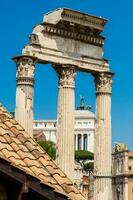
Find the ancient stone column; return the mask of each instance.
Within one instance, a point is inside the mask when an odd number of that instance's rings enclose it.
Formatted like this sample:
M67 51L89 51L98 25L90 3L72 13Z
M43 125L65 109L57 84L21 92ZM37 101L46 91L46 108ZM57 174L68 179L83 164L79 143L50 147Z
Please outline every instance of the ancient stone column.
M57 65L59 66L54 66L59 78L59 85L58 100L58 104L57 125L57 165L66 173L68 177L72 180L74 179L74 121L75 101L75 91L74 93L75 83L74 79L75 75L75 67L70 65Z
M15 118L23 127L29 135L33 137L33 104L34 86L34 82L35 60L37 60L33 57L29 56L19 56L14 58L13 58L16 63L17 66L16 79L17 86L16 91L16 101Z
M112 200L112 190L111 169L111 159L112 161L111 155L112 151L111 136L111 100L112 80L112 75L114 74L107 72L109 73L98 73L94 75L95 77L96 97L96 125L95 136L95 140L94 145L95 143L94 152L94 200Z

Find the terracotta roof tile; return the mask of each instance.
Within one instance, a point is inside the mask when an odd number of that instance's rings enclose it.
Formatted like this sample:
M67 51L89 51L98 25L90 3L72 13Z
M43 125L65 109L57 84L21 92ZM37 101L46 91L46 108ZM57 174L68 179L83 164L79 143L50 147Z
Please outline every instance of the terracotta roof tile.
M37 149L36 148L32 150L32 156L33 154L36 158L37 160L41 155Z
M5 130L9 130L9 129L4 123L0 123L0 127L4 129Z
M5 138L4 137L0 135L0 140L2 143L6 143L7 142Z
M128 154L129 156L133 156L133 151L129 151Z
M53 176L59 185L61 185L65 183L65 179L58 174L54 174Z
M11 136L7 133L5 133L3 137L4 137L9 144L11 144L12 140Z
M12 138L15 143L19 145L22 145L23 146L21 142L18 138L14 137Z
M65 194L71 198L69 199L78 200L85 200L85 198L74 185L68 177L64 174L62 170L60 170L51 158L24 130L22 126L20 126L6 110L1 106L0 107L0 157L3 159L7 160L12 164L10 165L16 166L30 175L37 178L39 180L43 183L47 184L51 186L58 192Z
M15 165L22 166L20 167L25 166L27 165L22 161L23 160L18 159L13 156L10 156L10 162L11 160L14 164L15 162Z
M32 175L33 173L31 169L25 165L20 165L20 167L22 167L25 172Z
M48 174L43 168L35 166L35 165L31 166L30 168L33 172L36 176L37 174L37 176L41 174L45 176L49 176L49 172Z
M5 122L5 126L6 125L10 128L14 126L14 125L10 120L6 120Z
M9 151L13 151L13 150L10 145L6 143L2 143L0 146L1 151L2 150L5 149Z
M14 151L16 152L21 149L20 148L14 141L13 141L12 140L11 144L10 144Z
M17 154L15 152L11 151L9 151L9 150L5 148L1 150L1 151L6 158L14 157L14 158L18 159L19 158Z
M1 126L0 125L0 129L1 135L3 135L7 133L7 129L6 129Z
M27 148L31 153L34 149L35 151L35 146L28 140L26 140L25 143L25 147L27 147Z
M24 145L20 144L18 144L18 147L24 152L29 152L29 151ZM16 143L17 143L17 142L16 141Z
M46 167L48 170L52 175L57 174L61 175L60 176L65 178L66 176L62 171L57 168L56 169L54 168L50 165L46 166Z
M5 122L7 118L6 114L2 113L4 114L0 114L0 122Z
M30 154L27 152L25 152L20 149L17 151L17 153L22 159L29 158L31 160L35 160L35 157L31 154ZM38 162L37 161L37 163L38 163Z
M17 137L21 142L23 145L26 141L27 143L27 138L23 136L23 134L21 132L20 135L19 133Z
M20 132L16 127L17 126L12 126L10 129L14 134L16 136L21 133Z
M50 161L49 160L45 160L44 157L41 156L38 160L42 163L41 164L45 166L45 167L49 165L50 165Z
M70 193L73 192L77 194L79 193L78 189L73 185L69 185L65 183L63 185L62 183L62 188L66 191L68 192L66 193Z
M54 185L55 190L58 191L58 190L62 192L64 192L64 189L59 186L61 185ZM76 199L75 198L75 200L76 200Z
M49 182L48 178L45 176L41 174L39 174L38 177L42 182L47 183Z

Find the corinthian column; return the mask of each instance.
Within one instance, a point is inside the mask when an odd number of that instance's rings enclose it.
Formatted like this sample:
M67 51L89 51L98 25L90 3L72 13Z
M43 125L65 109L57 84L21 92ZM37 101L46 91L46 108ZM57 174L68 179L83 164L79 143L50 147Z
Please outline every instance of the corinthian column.
M75 74L75 67L70 65L57 65L59 66L54 66L59 78L59 83L58 102L58 106L57 127L57 165L66 173L69 178L73 180L74 178L74 120L75 100L75 96L74 92L75 84L74 78Z
M95 75L96 99L96 127L95 136L94 165L94 200L112 200L112 190L111 171L111 160L112 160L111 156L112 152L111 135L111 100L112 80L112 73L106 72L108 73L99 73Z
M35 58L30 56L20 56L13 58L16 63L17 67L16 78L17 85L16 92L16 102L15 117L18 122L22 125L27 132L31 136L33 137L33 104L34 86L34 77L35 65L34 67L35 62Z

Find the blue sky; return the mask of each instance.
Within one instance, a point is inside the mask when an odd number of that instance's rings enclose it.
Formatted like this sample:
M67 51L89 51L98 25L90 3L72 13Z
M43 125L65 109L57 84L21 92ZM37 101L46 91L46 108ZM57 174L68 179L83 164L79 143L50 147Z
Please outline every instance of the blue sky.
M15 106L15 79L16 67L11 58L16 55L20 55L24 45L28 43L28 37L32 31L32 28L37 24L42 22L43 14L59 7L65 7L75 9L84 12L107 18L109 21L104 32L104 36L106 37L106 41L104 49L104 56L110 60L111 71L116 73L113 82L112 111L112 124L113 142L125 142L131 150L133 146L133 48L133 11L132 13L133 4L133 0L83 0L22 0L24 1L16 0L0 0L0 68L0 101L9 111L13 111ZM57 96L57 78L55 73L51 66L45 65L36 65L35 101L35 119L52 119L56 118ZM90 75L83 73L78 73L76 79L76 106L79 102L79 96L81 95L85 97L86 103L92 105L94 111L95 107L95 94L93 80Z

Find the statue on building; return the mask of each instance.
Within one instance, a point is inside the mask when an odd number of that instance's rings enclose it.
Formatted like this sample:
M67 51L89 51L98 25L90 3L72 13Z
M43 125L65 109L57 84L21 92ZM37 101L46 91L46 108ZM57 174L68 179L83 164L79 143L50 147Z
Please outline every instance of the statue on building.
M114 152L122 152L128 150L126 145L121 143L116 143L115 145Z
M80 96L80 106L77 107L77 110L91 110L91 106L90 105L88 106L85 105L85 98L82 96Z

